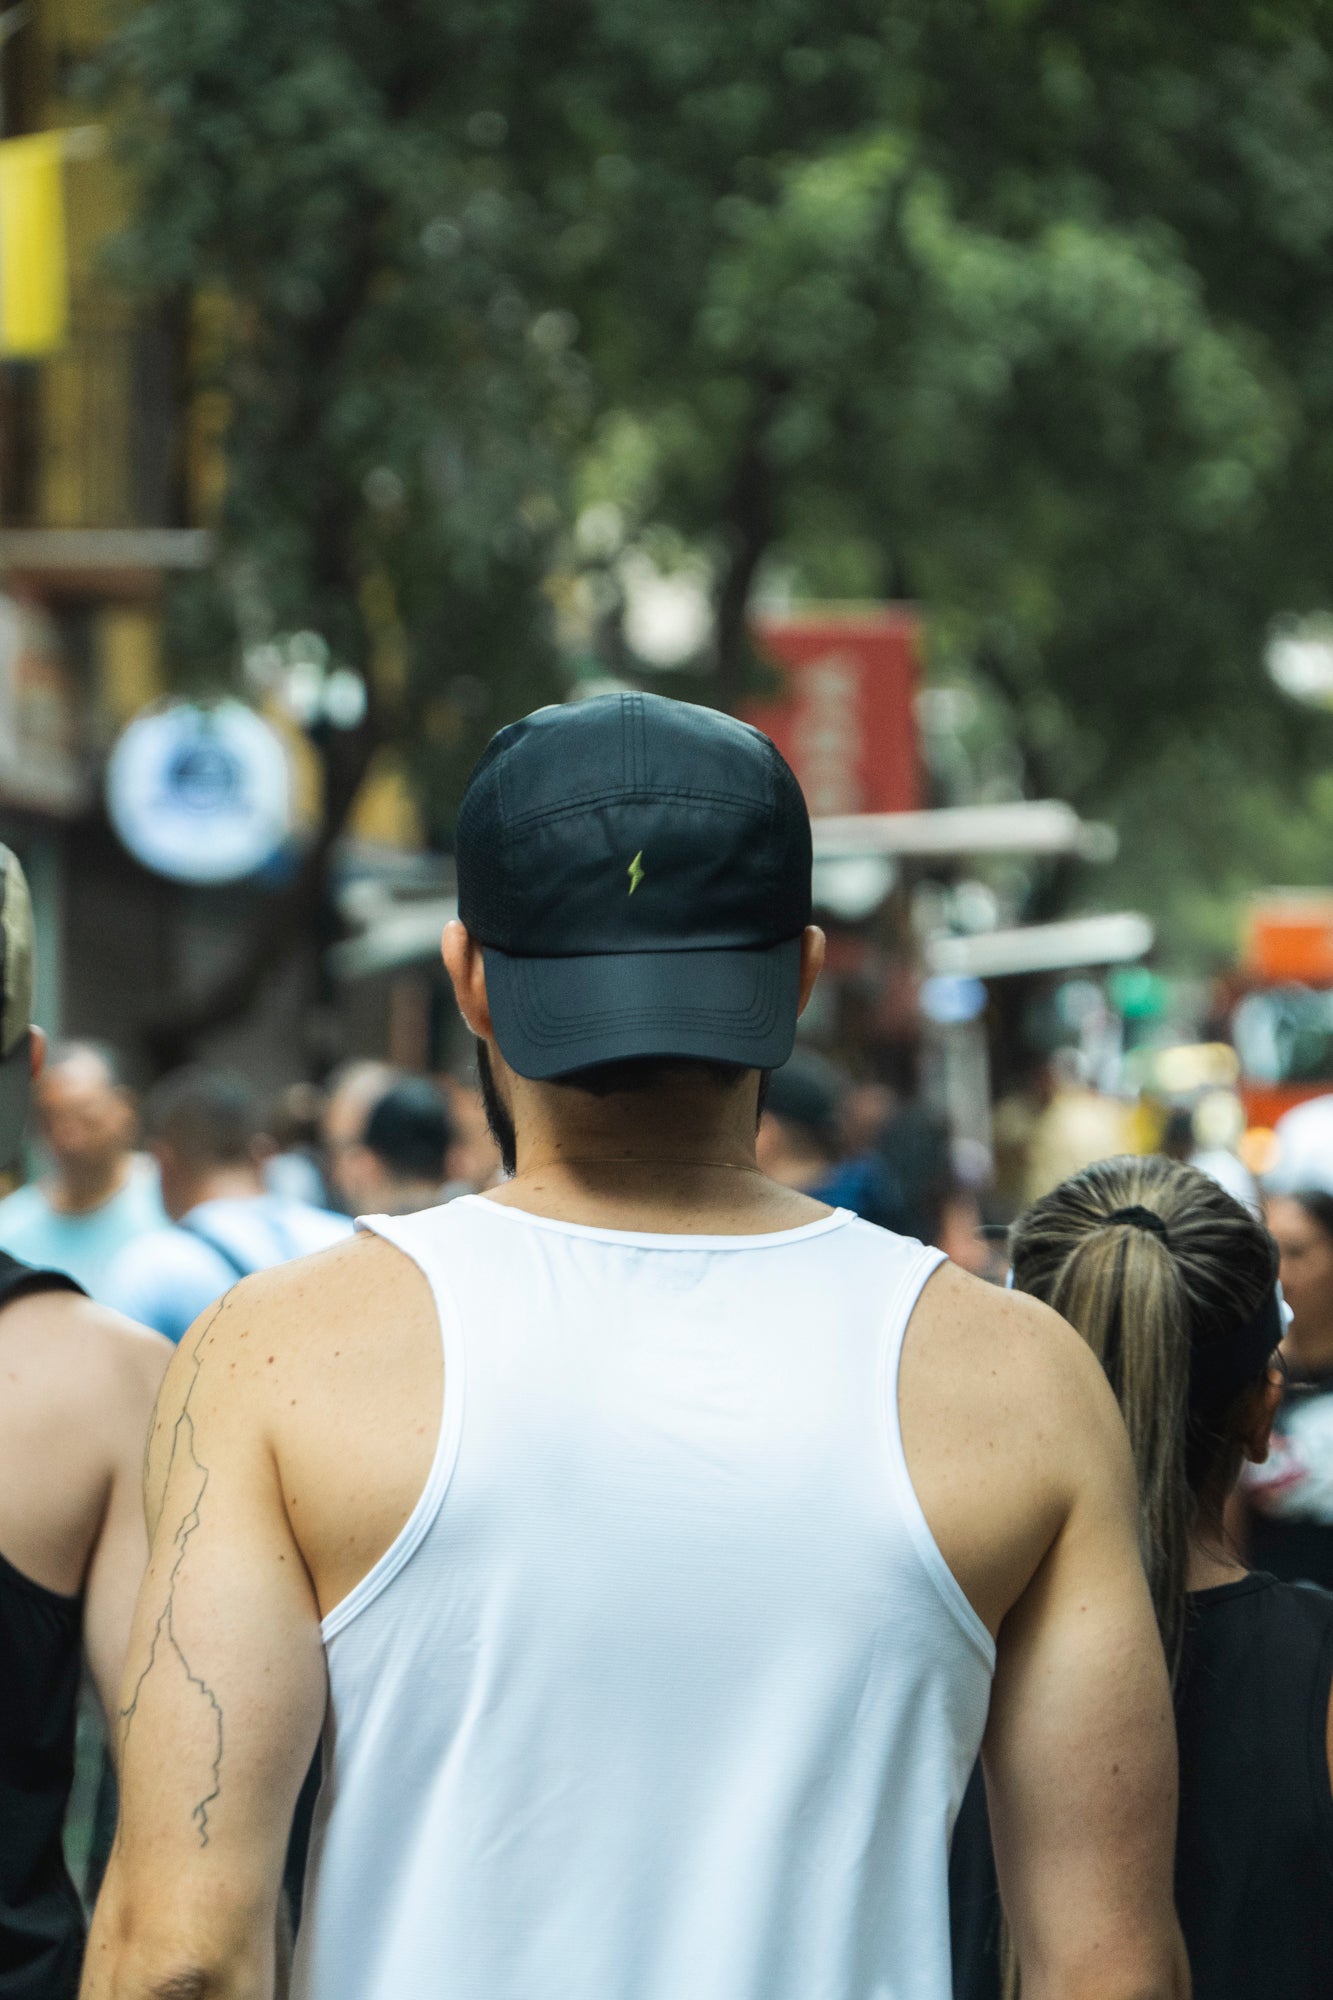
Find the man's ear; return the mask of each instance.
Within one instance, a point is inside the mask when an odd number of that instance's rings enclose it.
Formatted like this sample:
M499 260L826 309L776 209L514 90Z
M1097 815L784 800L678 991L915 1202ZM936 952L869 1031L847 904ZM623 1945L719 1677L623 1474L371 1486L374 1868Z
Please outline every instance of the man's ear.
M1282 1401L1284 1382L1280 1368L1270 1367L1265 1382L1253 1392L1240 1433L1240 1441L1245 1458L1251 1463L1262 1464L1269 1455L1273 1427Z
M475 1037L488 1041L493 1039L493 1029L487 997L484 960L481 946L458 919L453 919L445 926L442 941L442 958L452 984L457 1004L465 1022Z
M801 945L801 964L798 1014L804 1013L824 963L826 948L825 934L818 926L808 925L803 933Z
M36 1082L45 1068L48 1046L47 1036L45 1030L33 1024L29 1029L30 1057L30 1073L32 1081Z

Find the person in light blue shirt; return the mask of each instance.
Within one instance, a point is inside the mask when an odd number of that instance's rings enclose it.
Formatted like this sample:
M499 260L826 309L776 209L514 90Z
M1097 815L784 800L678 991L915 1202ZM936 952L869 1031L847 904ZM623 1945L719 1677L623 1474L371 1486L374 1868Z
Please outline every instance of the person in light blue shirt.
M168 1079L150 1097L145 1111L149 1142L159 1165L163 1203L173 1222L129 1244L115 1259L107 1277L107 1302L178 1342L196 1318L240 1278L326 1247L351 1233L350 1219L267 1191L262 1174L263 1151L256 1103L243 1078L193 1068Z
M0 1248L23 1261L68 1274L93 1297L106 1304L106 1280L110 1264L128 1244L165 1224L155 1164L132 1151L137 1116L133 1100L121 1081L111 1052L90 1043L68 1043L55 1046L33 1094L38 1127L51 1160L51 1172L0 1202Z

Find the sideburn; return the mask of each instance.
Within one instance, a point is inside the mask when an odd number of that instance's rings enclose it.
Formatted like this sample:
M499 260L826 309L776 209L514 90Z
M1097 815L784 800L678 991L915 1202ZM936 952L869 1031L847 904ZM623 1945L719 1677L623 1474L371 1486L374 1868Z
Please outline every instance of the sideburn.
M506 1175L512 1177L516 1172L516 1129L512 1118L497 1089L486 1043L478 1037L475 1043L477 1073L488 1128L500 1151L502 1167Z

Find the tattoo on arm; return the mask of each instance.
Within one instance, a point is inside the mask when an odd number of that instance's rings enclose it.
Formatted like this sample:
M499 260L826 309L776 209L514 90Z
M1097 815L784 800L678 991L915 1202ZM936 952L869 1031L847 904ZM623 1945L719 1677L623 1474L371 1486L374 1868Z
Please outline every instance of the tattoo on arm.
M193 1670L176 1633L174 1621L175 1591L190 1540L200 1525L200 1509L208 1486L209 1472L197 1455L194 1420L189 1406L202 1369L202 1349L227 1301L224 1297L203 1328L192 1351L193 1372L173 1430L168 1464L163 1483L163 1495L168 1492L179 1454L188 1463L194 1483L193 1495L173 1536L174 1559L167 1579L167 1598L155 1627L147 1660L139 1676L128 1704L120 1711L122 1726L122 1756L135 1719L142 1691L164 1648L176 1658L188 1679L207 1705L215 1736L210 1789L194 1806L191 1817L197 1828L201 1848L209 1843L209 1809L219 1797L223 1748L223 1712L209 1683Z

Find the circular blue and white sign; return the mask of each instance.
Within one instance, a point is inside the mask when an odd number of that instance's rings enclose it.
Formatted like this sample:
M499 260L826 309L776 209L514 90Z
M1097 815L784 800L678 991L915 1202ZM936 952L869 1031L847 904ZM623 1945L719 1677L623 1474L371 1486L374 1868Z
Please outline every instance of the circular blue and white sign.
M241 702L228 700L208 707L182 702L141 714L127 726L112 751L107 770L107 806L114 828L129 851L152 871L187 883L219 883L242 879L260 870L291 837L293 822L292 774L287 749L277 731Z

